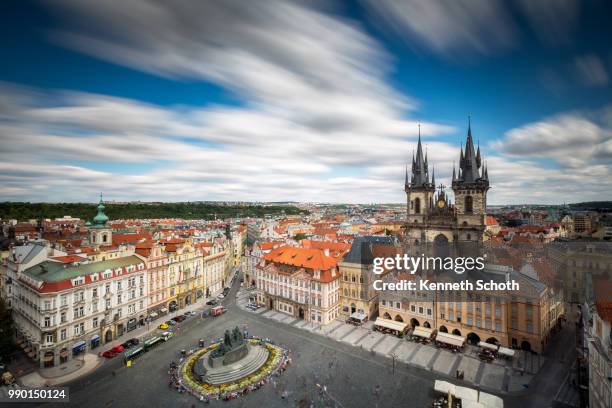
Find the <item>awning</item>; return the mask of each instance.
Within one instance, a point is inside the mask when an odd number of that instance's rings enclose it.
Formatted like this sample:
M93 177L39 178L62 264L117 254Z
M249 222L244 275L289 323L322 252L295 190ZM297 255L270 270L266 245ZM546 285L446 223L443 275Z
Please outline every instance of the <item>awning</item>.
M493 344L480 341L478 344L479 347L495 351L497 351L499 346Z
M416 326L412 334L419 337L426 338L431 338L431 337L433 333L433 329L420 326Z
M161 313L166 313L168 309L164 307L163 306L160 310Z
M459 347L463 346L465 342L465 338L464 337L451 334L443 332L438 332L436 336L435 340L441 342L451 345Z
M398 331L399 332L403 332L406 328L408 325L407 323L399 322L392 320L386 319L379 317L375 320L375 325L378 326L392 330Z
M449 392L454 395L455 393L455 385L446 381L436 380L435 381L434 386L434 390L439 393L448 394Z
M100 339L99 335L96 334L92 336L90 340L93 341L91 342L98 341Z
M456 386L454 396L462 400L462 406L466 406L464 404L465 401L472 401L477 402L478 400L478 391L474 389L466 387L458 386Z
M158 317L158 314L155 312L151 312L153 313L150 313L149 317L154 318Z
M479 402L488 408L503 408L504 404L503 405L503 401L500 397L487 393L481 391L479 395Z
M515 350L509 348L503 347L500 346L498 351L500 355L501 354L510 357L514 357L515 353Z
M46 355L43 357L43 361L46 362L53 361L54 359L54 355L52 354L50 355Z
M86 344L85 341L80 341L73 344L73 351L81 351L85 349L86 348Z
M363 312L355 312L349 317L352 319L359 320L357 321L362 321L366 319L367 317L365 313Z

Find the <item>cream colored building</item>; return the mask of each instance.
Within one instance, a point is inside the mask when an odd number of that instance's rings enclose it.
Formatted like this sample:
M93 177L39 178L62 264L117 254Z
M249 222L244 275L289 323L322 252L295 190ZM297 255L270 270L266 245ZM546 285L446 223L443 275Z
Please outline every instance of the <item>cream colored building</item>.
M274 249L264 256L262 262L256 270L256 299L258 303L274 310L308 321L319 324L328 324L339 316L340 294L340 274L337 267L337 261L332 257L325 255L323 250L284 246Z

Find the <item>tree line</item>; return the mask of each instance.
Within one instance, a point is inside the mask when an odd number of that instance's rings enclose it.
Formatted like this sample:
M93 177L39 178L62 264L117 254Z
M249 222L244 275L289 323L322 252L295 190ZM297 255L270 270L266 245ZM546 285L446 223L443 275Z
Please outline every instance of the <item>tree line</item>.
M241 217L263 217L267 215L294 215L308 213L292 205L274 205L270 206L256 205L230 205L195 202L183 202L181 203L147 203L105 204L105 213L111 219L179 218L188 219L204 219L208 220ZM1 202L0 207L0 218L4 220L9 219L16 219L20 221L45 218L59 218L67 215L85 220L91 220L97 213L97 204L83 203L40 203L18 202Z

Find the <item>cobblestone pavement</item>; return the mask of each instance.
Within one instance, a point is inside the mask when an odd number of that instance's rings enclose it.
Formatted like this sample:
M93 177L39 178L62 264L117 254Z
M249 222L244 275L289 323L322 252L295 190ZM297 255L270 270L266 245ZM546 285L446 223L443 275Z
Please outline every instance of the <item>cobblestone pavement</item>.
M571 357L557 361L552 357L546 373L542 372L549 358L544 356L518 351L514 359L497 359L490 363L483 362L478 358L479 348L474 346L466 346L464 352L456 353L430 345L425 345L372 331L372 321L365 327L359 327L343 323L338 320L322 327L280 312L261 308L254 311L246 308L249 294L245 291L240 291L237 297L237 305L244 310L332 339L387 358L393 358L398 362L423 369L446 378L454 378L457 370L463 371L464 379L460 383L500 395L521 393L528 394L535 385L543 383L555 390L543 398L551 404L571 406L575 405L577 397L576 390L572 388L571 381L565 378L570 370L568 363ZM557 338L558 350L569 355L573 353L573 347L564 334L559 334ZM557 352L553 349L551 356L556 356Z
M379 355L389 357L393 354L399 361L447 376L454 376L457 369L463 371L465 381L486 390L499 393L519 391L525 389L538 371L545 362L545 358L528 353L518 352L514 363L508 360L498 359L491 363L482 362L478 357L478 347L466 346L466 350L461 353L455 353L429 345L424 345L377 332L367 328L350 325L338 320L324 326L314 325L281 312L261 308L254 311L262 316L336 340L368 351L372 351ZM248 302L248 294L245 290L238 293L237 305L245 310ZM520 368L525 367L524 373Z
M481 362L469 356L465 356L380 334L361 327L348 328L341 322L321 327L276 312L260 309L254 312L234 306L234 302L244 306L245 299L242 294L235 298L236 287L224 301L229 310L219 317L202 319L198 316L187 320L178 334L166 343L162 343L135 361L132 367L126 368L119 359L107 360L95 371L69 383L71 405L93 407L189 407L203 405L190 395L177 393L167 386L169 361L178 359L180 350L192 348L201 338L208 342L220 337L225 330L238 326L257 336L267 337L291 351L293 363L284 374L254 393L230 402L212 401L210 406L257 407L429 407L434 397L433 384L435 379L445 379L457 384L470 385L467 381L454 380L451 375L458 366L463 365L481 389L499 388L502 366L490 365L486 368ZM494 393L503 397L506 408L549 407L567 372L564 361L545 364L543 369L548 375L535 377L533 388L519 393ZM45 406L62 408L67 405L58 403Z

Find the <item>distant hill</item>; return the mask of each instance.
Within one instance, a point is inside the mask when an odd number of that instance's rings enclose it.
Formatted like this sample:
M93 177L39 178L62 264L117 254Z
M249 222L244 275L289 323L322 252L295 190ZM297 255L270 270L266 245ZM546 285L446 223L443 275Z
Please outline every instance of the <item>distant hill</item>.
M574 210L612 210L612 201L593 201L591 202L585 202L569 204L569 207Z
M185 202L181 203L125 203L119 204L105 203L106 208L105 212L111 220L116 219L174 218L193 219L220 219L236 217L262 217L266 215L279 215L283 214L294 215L308 212L291 205L231 205L196 202L192 203ZM96 204L84 203L39 203L17 202L1 202L0 207L0 219L14 219L25 221L30 219L49 218L53 219L67 215L85 220L91 220L96 214Z

